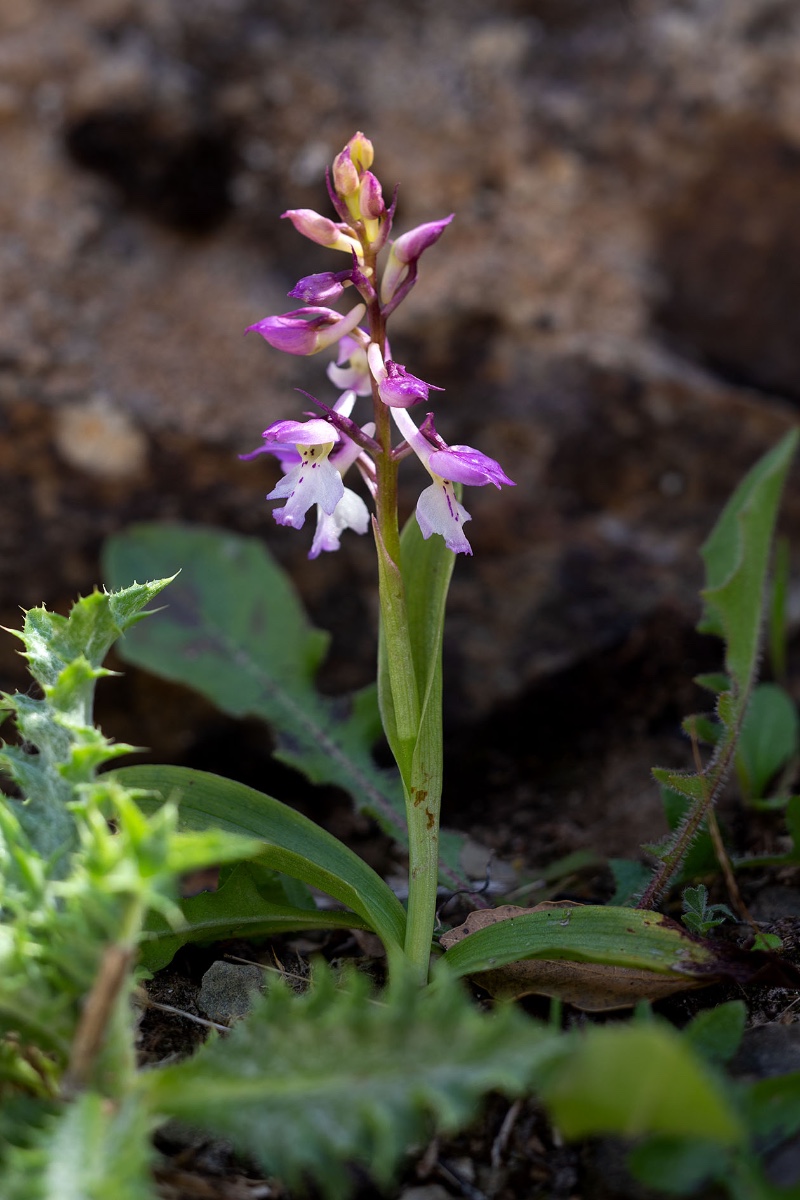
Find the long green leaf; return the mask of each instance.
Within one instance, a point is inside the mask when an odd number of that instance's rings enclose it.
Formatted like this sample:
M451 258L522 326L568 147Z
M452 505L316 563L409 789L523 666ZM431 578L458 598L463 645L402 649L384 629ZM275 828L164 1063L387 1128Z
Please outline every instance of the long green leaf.
M170 797L178 802L180 828L202 830L212 826L261 839L265 844L258 861L327 893L358 914L381 938L389 950L404 943L405 915L402 906L381 878L345 845L298 812L268 796L242 784L215 775L186 768L163 766L137 766L118 769L114 774L126 787L143 791L136 801L145 812L152 811Z
M140 950L140 963L153 973L168 964L182 946L188 943L207 943L234 938L261 938L283 933L307 930L354 928L372 929L372 924L352 911L320 911L313 905L309 908L289 904L279 876L275 875L276 885L265 895L258 864L243 861L235 866L228 877L216 891L199 893L182 901L180 906L186 925L176 931L158 912L151 914Z
M707 945L692 938L680 927L661 914L617 907L578 905L530 912L494 923L467 936L446 950L445 960L451 971L460 976L471 975L525 959L562 959L690 976L713 971L717 956Z

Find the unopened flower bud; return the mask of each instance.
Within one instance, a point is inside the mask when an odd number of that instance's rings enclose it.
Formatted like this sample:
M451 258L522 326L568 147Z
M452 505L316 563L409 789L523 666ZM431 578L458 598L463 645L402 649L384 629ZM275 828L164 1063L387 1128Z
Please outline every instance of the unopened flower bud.
M374 152L372 142L359 130L349 141L347 145L353 164L360 173L371 168L374 158Z
M453 218L454 213L446 218L421 225L398 238L392 244L381 284L381 299L385 304L391 299L407 275L410 267L415 264L424 251L435 243Z
M359 198L359 206L362 217L368 220L377 220L386 212L386 206L383 199L381 186L376 176L367 170L361 178Z
M357 192L359 187L359 173L352 160L349 143L334 159L332 171L334 188L339 196L346 198Z

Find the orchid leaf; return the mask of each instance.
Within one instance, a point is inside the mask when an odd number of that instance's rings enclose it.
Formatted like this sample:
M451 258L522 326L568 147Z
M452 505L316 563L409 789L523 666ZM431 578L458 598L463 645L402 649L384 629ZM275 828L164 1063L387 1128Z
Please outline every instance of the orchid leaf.
M285 877L274 871L265 871L257 861L238 862L222 881L216 891L203 892L183 900L180 905L185 925L175 930L159 913L150 913L140 951L140 963L152 973L167 965L182 946L188 943L208 943L235 938L256 939L283 933L322 929L351 928L372 929L370 922L350 911L319 911L311 900L310 907L290 904L284 884Z
M691 936L677 924L659 913L627 908L547 902L530 911L510 906L473 912L461 926L445 934L441 940L446 949L445 961L455 975L472 977L481 985L483 973L492 973L489 990L496 994L501 968L529 960L566 961L647 972L653 976L671 976L683 987L697 986L699 981L709 982L727 970L714 946Z
M411 648L420 695L420 717L411 770L411 793L422 815L440 807L443 780L442 731L442 648L447 597L456 556L438 535L424 540L415 516L406 523L401 538L401 561L406 590Z
M698 628L703 632L716 633L726 641L725 664L740 702L747 699L757 663L762 623L767 574L778 507L787 472L798 443L798 430L792 430L750 470L734 493L701 551L706 567L707 586L703 592L705 608Z
M136 766L117 769L113 777L137 792L137 802L146 814L171 798L177 803L180 829L201 830L213 827L260 839L264 844L258 862L325 892L347 906L380 936L389 951L403 944L406 917L401 904L381 878L345 845L303 815L271 797L238 783L215 775L186 768L165 766ZM322 913L321 926L327 924Z

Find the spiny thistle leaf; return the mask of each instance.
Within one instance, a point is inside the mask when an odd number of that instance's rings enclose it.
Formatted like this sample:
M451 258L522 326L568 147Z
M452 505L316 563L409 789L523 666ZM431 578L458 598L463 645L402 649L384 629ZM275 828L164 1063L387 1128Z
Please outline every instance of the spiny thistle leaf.
M452 980L440 977L427 992L406 981L395 984L376 1002L362 977L353 977L338 991L329 972L318 967L311 991L299 998L282 985L273 986L224 1040L212 1039L191 1060L151 1073L145 1081L152 1091L151 1102L158 1111L230 1138L239 1150L254 1156L268 1171L297 1186L310 1176L328 1197L342 1197L348 1193L348 1164L364 1167L381 1184L388 1182L408 1146L438 1130L452 1130L471 1119L482 1096L493 1089L519 1095L552 1054L558 1036L508 1007L489 1016L477 1010Z
M144 607L170 580L164 579L144 584L136 584L115 594L96 591L74 603L68 618L39 607L27 611L22 632L15 633L23 642L31 673L43 692L42 699L26 694L0 694L0 707L11 709L23 744L0 749L0 768L4 766L23 793L24 804L11 802L33 847L50 862L55 873L65 872L67 859L77 844L77 829L70 805L81 798L80 789L92 784L98 766L130 749L123 745L112 746L91 723L96 680L108 673L101 664L113 642L144 614Z
M32 1145L10 1149L2 1180L4 1200L93 1200L112 1196L117 1200L155 1200L156 1194L150 1173L150 1166L153 1155L149 1137L152 1124L146 1108L134 1096L118 1109L97 1094L89 1092L81 1095L58 1114L50 1117L32 1138Z

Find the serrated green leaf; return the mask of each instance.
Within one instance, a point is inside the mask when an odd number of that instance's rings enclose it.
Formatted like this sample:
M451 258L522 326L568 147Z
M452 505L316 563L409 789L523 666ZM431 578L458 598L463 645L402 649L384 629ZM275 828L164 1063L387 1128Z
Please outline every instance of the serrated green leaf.
M742 1000L733 1000L719 1005L712 1009L704 1010L697 1014L685 1028L682 1035L705 1060L713 1064L724 1064L732 1059L738 1048L743 1035L747 1016L747 1008Z
M742 703L746 703L757 664L767 571L779 501L791 460L797 447L798 431L792 430L752 468L731 497L713 531L701 550L706 565L707 585L703 592L705 607L699 629L722 636L726 643L726 666Z
M270 723L277 737L276 757L306 774L312 782L341 786L401 844L405 827L403 796L397 778L376 766L370 752L376 735L375 696L371 688L350 698L327 698L318 693L313 681L328 644L328 635L310 625L291 581L258 540L198 527L145 523L113 537L105 547L106 578L117 583L150 572L166 562L181 570L162 613L129 633L118 649L126 660L203 693L224 711L236 716L255 715Z
M571 1054L543 1089L544 1099L558 1128L568 1139L604 1134L634 1137L649 1134L702 1137L725 1146L744 1142L743 1125L721 1086L680 1035L665 1024L654 1022L624 1026L594 1026L573 1044Z
M715 694L721 693L730 689L730 680L728 676L723 673L717 672L696 675L694 681L699 686Z
M23 793L24 803L8 801L36 851L49 861L51 873L65 873L70 854L77 846L77 828L70 807L93 782L98 766L131 748L112 745L91 723L96 680L107 673L101 664L112 643L142 614L142 608L168 584L165 578L111 594L97 591L75 602L67 618L39 607L27 611L19 637L23 642L31 673L44 692L42 699L26 693L0 696L0 703L12 710L22 744L0 748L0 766L6 769Z
M496 1089L513 1096L526 1090L558 1042L558 1036L508 1008L489 1015L480 1012L453 982L442 979L426 990L404 980L374 1001L363 978L352 977L343 990L336 991L329 973L318 968L311 991L300 998L275 984L223 1041L214 1039L186 1062L150 1073L146 1081L155 1109L231 1139L238 1149L255 1157L267 1171L295 1186L310 1177L327 1196L342 1197L349 1193L348 1163L363 1167L383 1186L389 1181L403 1152L438 1130L451 1131L469 1121L483 1095Z
M716 957L710 947L691 938L676 924L660 914L637 909L589 905L575 905L528 912L497 922L470 934L447 949L445 960L450 970L458 976L472 975L526 959L563 959L684 975L688 981L693 974L710 973Z
M744 719L736 752L737 773L745 798L758 800L764 798L771 781L797 752L800 733L800 721L794 702L783 688L774 683L763 683L754 688Z
M119 1109L97 1093L84 1092L47 1122L28 1148L12 1148L0 1179L0 1192L5 1200L107 1200L111 1195L117 1200L157 1200L150 1170L153 1154L150 1142L153 1120L137 1096L130 1097Z
M241 784L215 775L186 768L163 766L120 767L112 776L137 792L138 803L145 812L153 811L170 797L177 804L181 829L204 830L213 827L260 839L264 845L258 859L264 864L326 892L357 913L381 937L389 951L403 944L405 933L405 911L381 878L346 846L303 815L276 800Z

